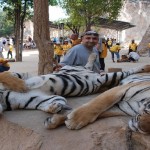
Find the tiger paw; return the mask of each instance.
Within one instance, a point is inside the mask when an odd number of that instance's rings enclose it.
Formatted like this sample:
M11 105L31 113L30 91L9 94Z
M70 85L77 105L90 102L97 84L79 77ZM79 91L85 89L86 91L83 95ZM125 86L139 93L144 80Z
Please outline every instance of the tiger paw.
M90 69L88 70L92 70L94 62L96 59L96 55L97 57L96 53L91 53L93 54L89 54L91 55L89 56L87 64L86 63L85 68Z
M49 113L53 113L53 114L57 113L63 109L63 105L64 104L53 102L48 106L47 107L45 111Z
M57 114L53 115L52 117L48 117L44 122L45 127L48 129L53 129L63 124L64 124L66 117L65 115Z
M88 59L88 62L93 63L96 59L97 56L96 53L91 53Z
M65 104L57 102L53 101L55 102L53 102L49 105L46 106L46 108L44 108L44 111L49 113L53 113L54 114L59 112L63 110L71 110L72 108L66 104L64 103Z
M72 129L79 129L89 124L90 123L94 122L98 116L98 114L93 111L86 105L83 106L79 108L78 108L69 114L68 113L67 120L66 119L65 123L67 127L67 128Z

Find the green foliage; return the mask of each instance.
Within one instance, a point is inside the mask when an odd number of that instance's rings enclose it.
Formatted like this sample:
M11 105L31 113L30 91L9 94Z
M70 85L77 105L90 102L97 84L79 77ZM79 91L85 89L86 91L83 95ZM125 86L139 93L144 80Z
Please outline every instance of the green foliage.
M2 9L1 12L2 10L0 17L0 36L3 36L12 34L14 31L15 17L15 9L17 9L17 4L21 5L22 7L21 6L22 11L21 12L20 17L23 17L25 21L26 20L34 18L33 17L33 0L0 0L0 5ZM53 6L58 4L57 1L58 0L49 0L49 4ZM25 4L26 2L26 6L24 9Z
M125 0L63 0L59 0L59 2L62 8L65 8L67 13L70 17L70 21L74 24L78 23L79 24L87 26L85 27L87 28L93 24L95 24L97 23L96 18L104 16L111 19L116 19L122 7Z
M54 6L58 5L58 4L57 0L49 0L49 5Z
M13 27L14 23L15 22L8 20L7 19L6 14L4 12L0 11L0 37L4 36L8 36L13 34L14 30L14 25Z

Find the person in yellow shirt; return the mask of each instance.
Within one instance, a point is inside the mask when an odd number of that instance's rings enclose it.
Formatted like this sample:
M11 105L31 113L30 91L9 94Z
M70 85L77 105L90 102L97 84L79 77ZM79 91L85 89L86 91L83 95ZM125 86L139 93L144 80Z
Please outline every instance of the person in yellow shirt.
M112 39L107 38L106 42L108 50L109 48L109 51L112 46Z
M96 46L96 47L99 52L99 57L100 65L101 67L100 66L100 71L104 71L105 69L105 63L104 59L106 58L107 54L107 44L105 39L103 38L99 40L99 42Z
M150 43L148 43L149 51L149 58L150 56Z
M12 60L12 56L13 46L12 45L8 44L8 48L9 48L7 55L7 59L9 59L9 54L11 57Z
M54 46L54 57L55 59L59 64L61 56L64 54L63 47L62 47L60 42L57 42Z
M73 34L71 35L71 39L72 45L71 43L72 47L81 43L81 39L78 39L78 34Z
M68 50L72 47L71 44L69 44L68 40L65 40L63 45L62 48L63 46L64 56L66 54Z
M129 45L129 50L128 54L131 52L136 52L137 50L137 45L133 39Z
M120 51L121 50L120 43L116 43L116 45L113 45L110 49L110 50L112 57L113 62L115 62L114 58L114 54L115 54L117 58L117 62L121 61L120 60L119 50Z
M0 58L0 72L8 71L10 68L10 64L9 66L8 60L4 59L5 58Z

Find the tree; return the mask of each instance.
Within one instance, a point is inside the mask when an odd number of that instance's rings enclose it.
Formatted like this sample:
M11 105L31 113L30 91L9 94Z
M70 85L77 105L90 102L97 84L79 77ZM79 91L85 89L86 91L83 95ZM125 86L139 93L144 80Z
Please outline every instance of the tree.
M12 35L14 31L14 25L13 27L14 23L14 22L10 20L8 20L5 12L1 11L0 12L0 37L5 36L5 37L8 36Z
M15 41L16 57L16 61L22 61L22 57L23 43L24 24L25 19L31 19L32 9L31 9L33 6L33 0L0 0L1 3L3 7L3 11L4 9L7 13L10 20L15 20L14 28ZM50 5L57 5L57 1L55 0L50 0L48 1ZM11 17L12 16L14 17ZM14 18L15 16L15 19Z
M16 57L16 61L22 61L22 57L23 41L24 24L25 17L26 19L27 14L29 14L31 13L30 8L31 8L33 4L33 0L2 0L0 1L2 6L3 6L3 10L7 13L7 18L10 20L14 20L14 31L15 41Z
M68 14L74 20L81 22L83 22L84 26L85 26L86 30L90 30L92 25L97 23L97 18L99 18L101 16L105 16L111 19L115 19L118 15L121 8L125 0L103 0L105 1L99 0L65 0L61 1L61 0L59 2L62 7L66 9L66 11Z
M48 4L48 0L34 0L34 39L36 43L39 50L39 57L38 70L38 74L46 74L52 72L53 68L53 54L54 56L53 49L53 45L50 41L49 24L49 19Z

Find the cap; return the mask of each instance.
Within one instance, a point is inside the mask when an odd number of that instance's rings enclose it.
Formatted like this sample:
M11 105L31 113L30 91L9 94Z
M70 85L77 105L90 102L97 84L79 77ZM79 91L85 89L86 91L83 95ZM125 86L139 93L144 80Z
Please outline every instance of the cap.
M84 32L82 36L89 35L99 36L99 34L95 31L91 31L93 30L89 31L86 31L85 34Z

